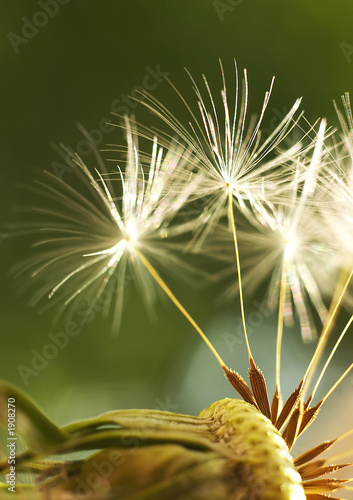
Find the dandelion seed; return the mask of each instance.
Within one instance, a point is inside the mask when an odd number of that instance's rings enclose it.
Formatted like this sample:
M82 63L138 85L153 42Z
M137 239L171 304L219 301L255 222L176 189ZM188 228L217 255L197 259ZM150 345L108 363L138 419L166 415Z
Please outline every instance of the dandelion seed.
M162 104L149 94L145 94L143 104L169 125L188 146L196 163L195 170L203 175L203 182L198 185L197 197L209 196L210 198L205 208L204 222L208 225L216 224L223 213L224 208L228 201L228 192L241 205L246 200L257 198L263 191L264 184L274 186L278 192L285 183L287 176L290 172L286 167L288 161L299 149L299 143L265 162L266 157L275 150L295 126L297 121L294 117L302 99L297 99L293 106L266 139L261 138L261 124L269 102L274 80L271 81L270 89L266 92L261 112L257 120L253 117L247 125L248 99L248 84L247 73L245 69L242 90L240 97L238 71L235 63L235 100L233 110L230 103L233 99L227 88L223 68L221 63L223 86L221 93L222 113L217 112L215 99L205 76L203 76L205 95L189 73L197 100L201 121L199 120L180 93L176 90L191 115L190 131L179 122Z
M331 263L335 248L331 240L331 235L322 212L322 203L326 194L326 189L323 185L326 171L324 167L329 161L324 154L325 122L322 121L318 134L312 145L312 156L307 151L293 159L293 178L282 191L280 196L275 196L272 202L273 193L265 190L263 199L255 201L247 211L247 227L238 231L243 264L244 287L250 294L267 278L271 276L266 302L271 310L279 309L279 313L288 327L294 323L294 307L299 317L303 339L310 342L315 335L316 329L308 305L308 299L314 306L323 324L327 316L327 310L322 297L321 286L325 283L326 292L333 293L334 279L337 275L337 267L333 267ZM222 242L220 241L217 254L221 254ZM231 261L231 253L229 247L227 260ZM224 239L229 238L224 231ZM326 283L332 284L330 289Z
M339 258L336 266L347 268L349 272L353 267L353 218L352 214L353 208L353 129L352 112L350 106L349 94L347 92L342 98L346 115L346 120L336 105L336 109L342 129L341 133L342 143L337 145L333 150L332 155L332 167L327 174L329 182L327 183L328 187L326 194L327 201L326 206L326 216L332 232L334 240L339 251Z
M327 151L329 160L324 173L324 181L321 186L322 192L321 206L322 222L326 228L332 250L326 265L326 269L329 273L325 279L321 281L320 286L323 294L332 293L332 276L336 276L339 271L340 276L337 282L335 294L337 299L344 289L348 287L353 274L353 256L352 252L353 244L353 220L351 215L353 208L353 142L352 114L350 106L349 94L347 93L342 97L345 113L345 117L335 104L341 127L340 142L333 137L332 145ZM349 288L341 303L350 310L352 302L351 292ZM337 302L334 298L333 305Z
M195 161L195 170L202 179L195 196L206 197L207 201L203 213L199 219L200 247L207 235L224 215L225 207L228 206L228 220L232 230L239 290L241 314L245 338L250 359L251 355L246 328L244 306L242 293L242 281L233 201L236 201L241 210L246 209L246 202L254 203L263 191L264 185L274 185L278 193L287 181L289 171L287 167L288 161L301 148L298 144L266 161L266 157L276 149L296 124L293 118L300 105L300 98L296 101L291 109L267 138L262 141L260 128L270 97L274 80L271 81L270 89L266 92L261 112L257 121L253 118L247 126L248 90L247 73L245 69L241 99L239 95L239 81L237 67L235 63L235 98L232 112L222 64L220 64L223 84L221 93L222 105L222 119L218 113L213 95L205 75L203 79L205 90L205 96L189 73L197 99L201 122L195 115L181 94L177 91L191 116L190 131L179 122L159 101L149 94L144 94L143 104L170 126L187 145Z
M249 292L255 289L267 276L272 276L267 298L267 303L271 310L277 309L279 300L283 300L280 308L287 326L294 324L294 312L292 301L299 317L303 339L308 342L313 339L316 329L307 306L307 297L312 302L322 322L326 320L327 312L320 289L320 284L333 268L329 269L327 263L334 250L327 237L327 228L322 225L322 220L319 213L312 212L309 206L301 206L298 199L294 197L292 206L284 206L276 204L262 204L259 208L258 217L254 218L253 223L256 229L248 233L242 233L240 237L243 250L247 249L247 254L244 260L246 283ZM300 211L300 218L296 218ZM307 211L302 213L303 208Z
M179 269L187 267L176 254L177 243L173 241L173 236L179 236L188 231L192 222L184 221L177 218L195 187L195 180L179 180L180 190L172 190L176 172L188 158L189 152L176 143L171 143L167 153L159 145L156 137L153 142L152 150L146 169L146 155L139 153L136 131L130 120L126 119L127 142L125 171L118 167L116 173L106 174L100 158L100 170L93 174L76 153L71 157L81 185L77 189L46 171L47 182L38 182L41 194L49 198L55 204L53 209L38 208L34 211L47 215L45 223L36 223L32 231L39 231L42 237L35 245L41 252L18 267L16 275L30 276L32 283L45 281L32 302L36 302L46 295L53 299L59 296L64 302L64 307L90 297L94 305L103 301L106 312L114 308L114 324L117 329L120 323L125 285L129 280L134 279L148 305L152 304L156 290L153 279L139 259L139 252L156 262L160 267L179 274Z

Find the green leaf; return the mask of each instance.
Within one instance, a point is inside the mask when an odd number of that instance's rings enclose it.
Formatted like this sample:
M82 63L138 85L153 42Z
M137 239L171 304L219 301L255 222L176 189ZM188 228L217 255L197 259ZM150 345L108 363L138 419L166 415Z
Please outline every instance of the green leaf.
M0 381L0 425L8 428L8 401L10 397L15 400L14 404L15 408L15 434L23 437L31 452L44 452L67 440L68 434L53 423L36 405L32 400L19 389L12 385L4 381Z
M209 426L211 423L210 419L164 411L154 410L117 410L105 413L95 418L75 422L62 428L69 433L84 433L98 429L104 426L117 426L131 429L150 430L166 430L171 429L190 432L200 434L206 437L209 436Z
M172 428L168 429L150 429L146 430L134 429L118 429L106 429L80 435L73 435L64 442L51 449L51 454L60 454L71 453L79 451L95 450L102 449L109 447L115 447L131 449L159 444L179 444L187 448L199 450L209 450L218 449L218 446L208 439L195 433L176 430Z
M85 498L85 500L110 500L117 498L121 500L182 500L203 499L222 500L230 498L235 484L241 482L241 466L237 464L230 464L229 460L214 451L203 451L191 450L182 446L173 444L136 448L122 449L110 448L95 454L81 462L80 467L76 467L70 474L59 474L44 486L56 498L60 498L60 493L64 499L79 498Z

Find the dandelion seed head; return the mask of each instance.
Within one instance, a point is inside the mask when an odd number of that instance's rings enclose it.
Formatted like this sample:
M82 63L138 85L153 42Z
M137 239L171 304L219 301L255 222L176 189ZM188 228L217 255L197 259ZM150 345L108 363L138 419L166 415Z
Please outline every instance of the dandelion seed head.
M116 178L107 174L101 161L95 175L76 154L74 159L80 179L88 190L91 200L65 182L42 184L57 206L47 213L52 222L40 229L49 236L37 242L35 246L45 250L23 269L34 279L46 274L50 279L39 295L55 297L71 283L76 289L66 293L65 306L91 290L98 299L117 275L114 287L117 299L110 297L109 302L121 314L123 294L128 269L133 272L146 300L151 300L156 282L189 321L214 353L228 379L244 400L224 399L209 406L197 417L138 411L140 421L147 420L138 432L147 431L150 441L162 431L163 447L170 440L174 447L181 435L179 449L189 453L188 440L198 453L221 453L217 460L234 460L234 468L226 468L225 482L242 493L244 486L254 487L255 496L289 499L322 498L341 488L352 489L339 479L321 477L352 464L330 465L329 459L320 456L338 440L346 437L351 431L330 442L325 442L296 458L292 457L291 450L297 439L311 424L326 400L353 368L353 362L316 406L311 405L324 373L344 335L353 322L351 317L331 352L309 397L305 400L311 374L322 360L321 340L327 341L331 321L336 313L327 315L320 284L329 268L327 261L334 251L322 205L324 199L334 186L337 190L324 205L331 208L333 216L343 215L344 224L336 224L342 232L352 223L352 167L341 168L342 156L334 159L335 170L329 168L331 152L325 145L326 121L322 120L317 133L307 149L298 143L291 149L279 152L274 160L262 161L269 152L275 150L290 128L297 103L265 142L261 140L260 126L272 88L266 93L260 118L246 127L248 89L246 72L244 73L243 100L238 116L238 81L236 77L236 104L233 114L229 112L227 93L222 69L224 87L221 93L224 123L222 130L208 82L204 76L208 106L194 82L202 124L194 120L191 135L162 108L156 112L168 120L188 146L185 150L178 141L170 143L166 152L154 137L150 156L144 155L138 150L137 133L129 120L125 121L127 141L125 170L118 166ZM232 228L241 298L241 311L250 364L249 386L239 374L228 369L201 329L150 264L150 257L166 268L174 267L178 273L180 263L171 251L174 247L159 242L195 230L206 222L214 223L226 215L225 206L228 201L228 225ZM307 370L294 391L283 406L278 373L272 405L264 376L251 355L244 320L239 252L234 217L234 203L253 227L238 234L240 243L248 250L245 263L249 270L243 281L254 285L270 274L269 305L279 310L276 356L280 359L283 319L289 324L294 321L294 311L298 313L303 340L312 340L314 330L307 301L311 302L324 325L320 341ZM132 426L129 430L129 415L109 412L98 419L74 424L74 430L66 426L58 450L62 453L73 435L73 450L102 447L100 429L109 443L119 438L116 431L136 432L136 411L131 414ZM195 200L202 192L208 201L197 223L192 219L176 224L175 219L189 199ZM353 122L347 95L344 101L348 124L343 125L343 150L352 161L351 137ZM36 457L29 448L19 461L20 466ZM59 463L49 467L49 474L62 476ZM33 404L21 404L20 411L32 413ZM234 478L241 469L239 485L234 486ZM46 484L55 489L58 483L54 480ZM330 187L324 187L329 172ZM169 485L177 495L176 483ZM192 487L193 473L187 473ZM200 465L197 469L197 481L202 470ZM50 442L47 452L55 451ZM185 480L181 487L185 497ZM223 470L216 467L216 476Z

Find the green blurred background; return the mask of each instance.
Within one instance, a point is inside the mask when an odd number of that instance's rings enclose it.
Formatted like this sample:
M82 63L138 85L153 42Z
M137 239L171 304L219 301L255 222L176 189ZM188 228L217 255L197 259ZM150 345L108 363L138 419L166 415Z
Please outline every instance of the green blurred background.
M187 97L193 95L183 67L187 67L196 77L205 72L216 91L220 88L218 57L222 59L232 79L232 60L236 57L239 68L248 68L250 91L250 110L257 111L273 74L276 80L266 119L268 124L291 106L296 97L303 96L303 106L310 121L324 115L336 122L332 101L348 90L353 91L353 4L351 0L335 2L313 0L290 2L241 0L207 1L96 1L72 0L58 6L58 12L45 21L41 2L17 0L3 8L0 23L1 76L0 83L1 115L1 224L20 220L16 208L28 199L19 184L30 184L40 170L48 168L58 157L49 144L62 143L75 148L82 138L75 124L81 122L88 130L97 129L104 118L109 119L112 103L141 84L149 68L161 68ZM0 247L1 297L0 303L1 323L0 376L24 388L59 423L117 408L148 407L196 413L213 400L233 395L216 362L174 307L167 302L158 306L158 322L151 322L138 295L131 289L119 336L114 336L109 323L98 314L66 348L25 383L19 372L19 365L30 367L34 349L40 353L48 342L48 334L60 332L64 327L64 319L53 325L53 308L41 315L27 307L28 295L17 297L8 270L28 253L29 240L25 238L3 240ZM233 335L238 321L238 307L214 304L220 289L201 287L197 290L171 282L178 295L216 344L227 363L246 376L247 364L245 346L239 335L229 344L226 333ZM256 359L272 384L274 377L274 342L275 318L262 317L252 328L252 343ZM289 371L283 375L288 391L297 383L314 347L303 345L298 331L286 332L283 364ZM181 116L183 112L177 99L166 82L160 82L152 92ZM350 339L327 378L328 385L353 358ZM106 135L101 144L123 142L123 135L118 130ZM132 110L140 121L149 124L152 119L140 105ZM340 392L327 412L332 414L344 401ZM42 25L34 35L27 24L35 21ZM343 389L351 396L353 383L348 379ZM247 312L258 312L252 301ZM28 42L20 38L24 29Z

